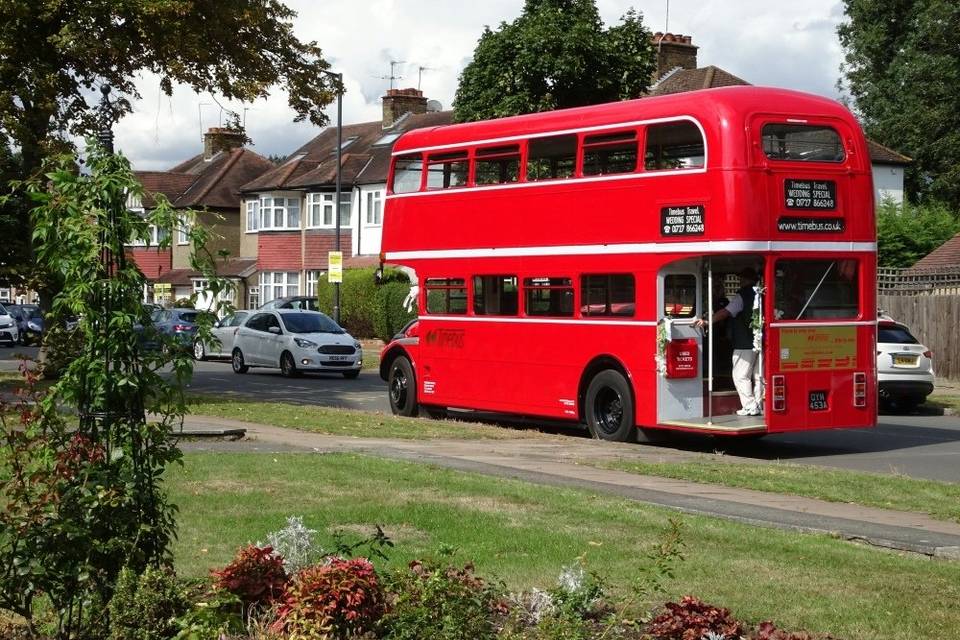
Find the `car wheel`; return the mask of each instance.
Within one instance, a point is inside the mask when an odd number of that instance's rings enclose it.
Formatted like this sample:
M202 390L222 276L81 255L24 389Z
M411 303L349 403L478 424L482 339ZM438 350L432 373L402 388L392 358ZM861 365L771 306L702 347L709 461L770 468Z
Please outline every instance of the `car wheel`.
M418 411L416 396L416 379L411 363L405 356L398 356L391 365L388 377L389 400L392 412L396 415L412 417L417 415Z
M636 440L636 429L633 419L634 414L632 392L626 379L618 371L607 369L597 374L591 381L586 393L584 408L587 426L592 436L597 439L621 442L631 442Z
M248 372L249 368L245 363L244 357L240 349L234 349L231 360L233 371L238 374L244 374Z
M296 364L291 353L285 351L281 354L280 363L280 367L281 375L288 378L298 377L300 373L296 368Z
M352 370L350 371L344 371L343 374L344 378L349 379L355 379L359 376L360 372L360 370Z
M196 361L202 361L206 359L206 354L204 345L202 340L197 340L194 344L193 354Z

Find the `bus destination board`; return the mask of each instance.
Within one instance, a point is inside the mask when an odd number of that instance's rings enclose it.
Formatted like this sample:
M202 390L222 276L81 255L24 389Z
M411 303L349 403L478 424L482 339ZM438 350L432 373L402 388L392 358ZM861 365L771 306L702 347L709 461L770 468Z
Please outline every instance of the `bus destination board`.
M812 180L786 179L784 183L786 209L821 210L836 210L836 182L831 180Z
M701 205L678 205L678 206L661 207L661 230L663 236L696 235L703 235L705 231L705 207Z

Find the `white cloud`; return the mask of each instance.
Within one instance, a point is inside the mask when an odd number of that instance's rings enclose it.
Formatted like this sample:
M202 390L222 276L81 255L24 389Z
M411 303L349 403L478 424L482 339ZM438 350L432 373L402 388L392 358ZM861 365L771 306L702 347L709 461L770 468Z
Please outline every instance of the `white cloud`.
M418 67L425 66L420 87L428 97L450 108L461 69L470 57L484 26L514 19L522 8L521 0L487 0L475 3L435 0L287 0L299 14L294 27L299 38L318 41L333 68L345 76L344 121L348 123L380 119L380 97L389 85L390 60L402 60L395 87L418 86ZM700 66L714 64L754 84L792 88L834 97L841 53L835 30L842 13L838 0L810 0L801 3L778 0L673 0L670 4L669 31L692 35ZM133 105L136 111L116 126L117 144L139 169L164 169L201 151L203 130L220 122L221 110L210 96L199 96L185 88L177 88L171 99L161 94L156 76L146 76L137 84L144 98ZM276 91L270 98L245 105L220 101L225 107L243 114L256 151L262 154L289 154L319 132L310 123L294 123L284 92ZM597 0L604 22L614 24L631 5L643 12L645 24L653 31L664 30L666 1ZM335 120L335 105L326 111Z

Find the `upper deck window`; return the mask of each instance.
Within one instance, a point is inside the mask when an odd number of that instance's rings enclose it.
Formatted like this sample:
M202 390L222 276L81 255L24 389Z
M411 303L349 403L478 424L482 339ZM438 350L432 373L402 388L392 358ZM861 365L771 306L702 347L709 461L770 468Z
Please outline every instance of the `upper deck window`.
M418 155L402 156L397 158L395 162L392 189L394 193L406 193L419 191L423 169L422 158Z
M477 186L496 184L512 183L519 181L520 157L519 145L510 145L498 147L478 149L475 154L475 172L474 181Z
M431 155L428 161L427 190L433 190L446 189L466 185L468 176L469 164L466 152L457 152L439 155Z
M628 131L602 135L589 136L584 139L583 164L583 176L628 173L633 172L637 169L638 147L636 131Z
M668 123L651 125L647 128L645 158L645 169L649 171L658 170L671 170L700 168L704 167L705 145L703 137L698 127L688 120Z
M527 165L527 180L532 181L573 177L575 169L577 141L577 135L561 135L532 139L529 143Z
M763 125L762 134L762 147L767 158L775 160L840 163L845 159L845 151L840 137L834 129L829 126L773 123Z

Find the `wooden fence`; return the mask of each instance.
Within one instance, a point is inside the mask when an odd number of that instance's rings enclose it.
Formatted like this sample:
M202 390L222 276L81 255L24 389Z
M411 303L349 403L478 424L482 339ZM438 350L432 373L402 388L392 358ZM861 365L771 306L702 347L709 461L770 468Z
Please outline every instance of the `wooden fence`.
M878 308L894 319L906 325L917 338L933 352L934 371L939 378L949 378L960 379L960 295L935 295L927 294L901 295L890 295L882 292L878 297Z

